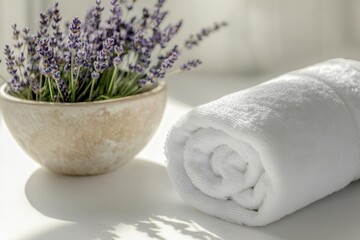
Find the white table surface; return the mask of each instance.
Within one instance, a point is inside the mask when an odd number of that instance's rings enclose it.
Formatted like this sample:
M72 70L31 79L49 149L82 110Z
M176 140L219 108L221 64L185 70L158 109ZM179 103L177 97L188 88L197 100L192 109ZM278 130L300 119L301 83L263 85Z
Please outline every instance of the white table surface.
M310 239L343 240L360 238L360 182L354 183L343 190L313 204L277 222L264 227L252 228L229 223L206 215L189 206L181 200L173 189L166 173L163 146L165 137L170 126L181 115L197 105L219 97L225 94L256 84L264 79L250 77L240 80L236 77L205 76L195 75L184 75L169 79L169 100L161 126L150 143L136 158L122 168L104 175L89 177L71 177L56 175L45 170L25 155L10 136L4 124L0 122L0 240L67 240L164 239L190 239L213 240L222 239L271 240L290 239L299 240Z

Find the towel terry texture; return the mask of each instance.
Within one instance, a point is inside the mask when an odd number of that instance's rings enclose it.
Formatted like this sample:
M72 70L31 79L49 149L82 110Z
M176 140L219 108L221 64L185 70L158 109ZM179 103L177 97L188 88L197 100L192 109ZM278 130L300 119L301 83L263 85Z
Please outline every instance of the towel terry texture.
M168 173L177 191L184 200L207 214L232 222L252 226L262 226L277 220L309 204L343 188L360 177L359 133L360 125L360 63L352 60L334 59L309 67L291 72L254 87L225 96L217 100L195 108L179 120L171 130L166 141L165 151L168 161Z

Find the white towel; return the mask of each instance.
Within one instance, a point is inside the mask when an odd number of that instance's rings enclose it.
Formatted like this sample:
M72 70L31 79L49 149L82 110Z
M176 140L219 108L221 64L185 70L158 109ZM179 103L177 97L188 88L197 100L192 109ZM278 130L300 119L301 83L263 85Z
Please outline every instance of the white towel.
M179 195L190 204L204 212L228 221L251 226L262 226L277 220L309 204L343 188L360 177L359 131L360 127L360 63L352 60L334 59L289 73L249 89L228 95L220 99L198 107L186 114L173 128L168 135L165 150L168 161L168 173Z

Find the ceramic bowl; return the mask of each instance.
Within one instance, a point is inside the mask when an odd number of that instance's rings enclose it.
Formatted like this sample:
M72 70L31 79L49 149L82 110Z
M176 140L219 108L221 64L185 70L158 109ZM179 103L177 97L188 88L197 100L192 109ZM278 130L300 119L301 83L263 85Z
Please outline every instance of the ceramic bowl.
M4 84L0 89L0 105L4 120L14 139L31 158L49 170L57 173L69 175L92 175L106 173L122 165L132 159L148 142L157 128L162 117L166 101L166 87L164 82L160 82L158 86L152 90L141 94L122 98L94 102L72 103L59 103L39 102L19 99L8 94L8 87Z

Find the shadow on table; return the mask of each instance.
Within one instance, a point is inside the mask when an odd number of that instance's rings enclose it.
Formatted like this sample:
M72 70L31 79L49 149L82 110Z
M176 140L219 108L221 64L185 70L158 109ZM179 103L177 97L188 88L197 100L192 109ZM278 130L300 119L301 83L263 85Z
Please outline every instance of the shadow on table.
M173 231L185 237L203 240L232 239L261 239L292 239L296 240L311 239L346 239L347 232L357 230L360 223L360 184L356 183L341 191L277 222L266 227L256 228L245 227L225 222L202 213L183 203L171 187L165 168L160 165L143 160L136 159L125 166L113 172L104 175L89 177L72 177L57 175L42 169L37 170L29 179L26 186L26 195L31 205L41 213L49 217L71 222L63 226L47 230L35 236L31 236L27 240L59 240L70 239L85 240L92 239L111 240L121 238L122 229L126 226L126 231L136 231L145 234L150 238L163 239L162 230Z

